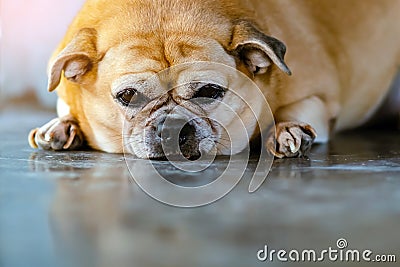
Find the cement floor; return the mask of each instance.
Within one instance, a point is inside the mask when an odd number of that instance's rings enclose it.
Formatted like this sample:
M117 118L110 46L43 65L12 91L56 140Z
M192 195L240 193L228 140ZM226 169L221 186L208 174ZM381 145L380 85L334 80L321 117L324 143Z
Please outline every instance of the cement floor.
M267 179L258 191L252 194L247 191L249 180L244 178L230 194L213 204L198 208L187 209L168 206L149 197L134 183L129 182L130 177L123 155L118 155L87 151L79 152L51 152L29 149L26 139L29 129L45 122L52 117L50 113L9 110L0 114L0 267L50 266L102 266L106 267L135 266L239 266L310 266L307 262L289 264L278 260L261 262L257 259L257 252L266 245L272 250L313 249L320 251L329 247L337 249L336 241L340 238L346 239L349 248L362 250L369 249L374 254L394 254L400 262L400 135L398 131L360 131L338 135L330 144L315 146L308 159L296 159L276 160ZM353 262L334 262L326 259L311 266L373 266L377 263ZM218 159L210 168L212 173L224 166L225 159ZM187 185L196 183L203 178L194 176L182 178ZM155 162L159 169L164 170L166 162ZM379 266L395 266L395 263L386 263ZM147 163L138 159L138 165Z

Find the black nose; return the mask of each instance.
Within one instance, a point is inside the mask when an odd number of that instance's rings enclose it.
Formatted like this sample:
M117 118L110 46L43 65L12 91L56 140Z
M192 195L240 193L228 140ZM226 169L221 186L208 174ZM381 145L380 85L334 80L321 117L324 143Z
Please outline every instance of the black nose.
M165 141L173 141L177 136L179 139L179 145L181 146L187 142L191 137L194 137L195 133L195 127L185 121L186 120L180 119L168 119L168 120L160 122L157 126L157 135L163 139Z

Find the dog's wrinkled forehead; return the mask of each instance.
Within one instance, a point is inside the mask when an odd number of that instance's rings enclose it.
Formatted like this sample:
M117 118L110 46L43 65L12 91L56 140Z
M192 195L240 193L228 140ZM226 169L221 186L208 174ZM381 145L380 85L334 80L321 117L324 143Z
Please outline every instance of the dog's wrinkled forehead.
M125 42L111 48L107 51L99 65L99 74L103 76L105 80L114 80L123 75L128 73L133 74L141 73L143 76L147 76L158 73L163 70L179 64L199 61L218 62L235 68L235 61L233 57L226 53L222 46L216 41L212 39L202 39L197 37L187 38L186 39L181 36L172 36L163 43L149 42L148 40L136 39ZM173 74L177 79L177 73Z

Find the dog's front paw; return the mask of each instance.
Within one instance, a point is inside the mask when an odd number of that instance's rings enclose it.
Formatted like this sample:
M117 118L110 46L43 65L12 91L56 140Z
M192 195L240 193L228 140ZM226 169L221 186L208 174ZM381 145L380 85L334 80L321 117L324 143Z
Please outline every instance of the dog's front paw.
M40 128L34 129L30 132L29 137L29 143L32 148L41 148L47 150L72 150L80 148L83 146L84 140L83 135L76 121L75 121L68 117L58 118L52 120Z
M267 141L267 149L275 156L279 158L290 157L301 157L305 155L310 149L316 136L316 132L310 125L302 123L296 122L281 122L276 125L276 133L270 135Z

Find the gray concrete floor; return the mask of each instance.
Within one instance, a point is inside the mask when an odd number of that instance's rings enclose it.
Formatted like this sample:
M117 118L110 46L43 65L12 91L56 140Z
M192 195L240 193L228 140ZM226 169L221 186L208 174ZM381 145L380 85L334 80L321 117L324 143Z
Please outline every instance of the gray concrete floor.
M190 209L176 208L158 202L148 196L134 183L129 182L130 177L123 156L96 152L46 152L29 148L26 139L29 129L42 124L54 115L48 113L19 110L5 110L0 116L0 267L50 266L138 266L142 267L151 266L296 266L301 264L280 263L276 259L272 262L259 262L256 257L257 251L267 245L271 249L299 250L336 248L336 239L345 238L350 249L371 249L374 254L395 254L400 262L400 136L398 131L359 131L339 135L330 144L317 146L312 150L309 159L296 159L276 160L266 181L259 190L252 194L247 193L249 180L244 178L230 194L213 204L203 207ZM336 262L326 261L313 265L352 266L373 266L376 264ZM223 166L224 159L218 159L211 167L211 173ZM197 183L200 177L186 178L185 183ZM162 172L166 162L155 162ZM379 266L396 266L386 263Z

